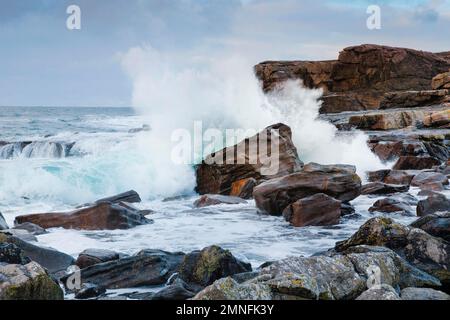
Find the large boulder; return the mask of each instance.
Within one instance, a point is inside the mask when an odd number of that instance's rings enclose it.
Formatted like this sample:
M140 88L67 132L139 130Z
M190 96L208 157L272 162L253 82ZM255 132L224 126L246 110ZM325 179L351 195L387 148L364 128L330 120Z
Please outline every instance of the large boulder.
M240 261L232 255L230 251L221 248L217 246L210 246L198 251L193 251L185 256L179 268L178 275L182 280L189 284L204 287L211 284L218 279L240 273L251 271L252 269L250 264Z
M341 201L335 199L325 194L320 193L312 196L301 199L291 204L283 210L283 217L295 227L331 225L338 224L341 214Z
M410 185L411 182L415 176L415 172L408 171L402 170L392 170L384 177L383 182L387 184L406 185Z
M88 207L69 212L59 213L51 213L24 215L16 217L15 224L21 224L26 222L30 222L45 228L54 228L61 227L67 229L96 230L103 230L126 229L145 224L151 223L153 221L146 218L140 211L132 209L131 207L107 202L101 202L101 203Z
M441 73L432 78L432 89L436 90L441 89L450 89L450 71L442 73Z
M203 195L198 199L194 202L194 206L198 208L222 204L241 204L246 203L246 201L239 197L232 196L228 196L213 194L207 194Z
M401 198L393 197L388 197L376 201L369 209L369 212L397 213L403 215L412 216L416 214L413 211L409 202Z
M302 168L303 163L298 158L297 150L292 141L292 133L289 127L280 123L268 127L256 135L242 141L236 145L225 148L206 157L202 163L196 166L196 176L197 182L196 191L200 194L216 194L229 195L231 191L233 182L248 178L253 178L257 180L278 177L298 171ZM270 156L257 147L266 144L270 148L278 149L278 154L272 150Z
M418 202L417 209L417 216L423 216L434 213L439 212L446 212L450 211L450 200L445 195L438 193L433 192L425 199Z
M420 173L415 176L414 177L411 182L411 186L415 186L420 187L427 184L434 183L440 183L444 185L448 185L449 183L448 178L444 175L442 173L436 172L430 172L426 171Z
M345 202L355 199L361 192L361 180L357 174L354 166L344 165L320 165L315 163L311 163L304 166L303 170L280 178L272 179L263 183L254 188L253 196L259 210L272 215L281 215L284 209L289 205L300 199L311 196L318 193L323 193L336 199Z
M83 269L92 265L109 261L118 260L120 257L119 253L110 250L102 249L87 249L80 253L75 263L79 268Z
M427 300L434 300L432 301L439 300L450 300L450 295L447 294L441 291L430 288L420 288L410 287L402 290L400 295L402 300L418 300L422 301Z
M434 166L438 166L442 163L439 160L433 157L429 157L425 156L423 157L409 156L401 156L394 165L393 168L395 170L417 170L430 169Z
M385 284L381 284L383 285L376 285L363 292L360 296L355 299L357 300L401 300L398 293L396 291L392 286Z
M47 273L45 269L35 262L30 262L29 264L23 265L16 264L0 265L0 300L63 300L63 292L59 285L53 281Z
M430 214L422 217L412 223L410 227L419 228L431 235L442 238L447 241L450 241L450 212L440 215L434 214Z

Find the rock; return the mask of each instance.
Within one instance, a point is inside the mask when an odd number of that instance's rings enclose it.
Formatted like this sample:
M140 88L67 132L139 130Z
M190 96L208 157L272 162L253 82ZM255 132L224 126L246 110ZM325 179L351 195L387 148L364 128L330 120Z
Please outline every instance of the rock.
M349 120L349 124L359 129L366 130L390 130L401 129L413 126L418 122L423 120L429 112L420 111L414 110L410 110L406 111L398 111L370 113L366 114L350 116Z
M349 47L340 52L338 60L313 62L299 61L286 62L274 61L263 62L255 67L256 75L262 82L263 89L267 92L272 90L288 79L302 79L306 87L323 89L325 95L320 113L332 113L348 111L377 109L387 92L412 90L419 91L431 89L431 80L437 74L449 71L450 63L444 55L402 48L391 47L369 44Z
M400 295L401 295L402 300L422 300L420 301L429 300L450 300L450 295L447 294L441 291L429 288L418 288L410 287L402 290Z
M393 142L380 142L374 143L372 149L371 147L372 152L378 156L381 160L385 162L387 161L391 161L404 153L404 146L402 141L397 141Z
M297 150L292 141L292 136L291 129L287 126L283 124L276 124L266 128L256 135L242 141L236 145L225 148L206 157L202 163L196 167L196 176L197 182L196 191L200 194L215 194L230 195L232 183L242 179L253 178L258 181L263 178L266 179L283 176L300 170L303 164L298 157ZM267 146L275 145L273 146L279 150L278 165L278 170L272 170L271 165L277 166L275 161L268 163L266 154L257 152L257 145L259 140L267 142ZM271 139L276 136L279 139Z
M14 264L0 265L0 279L2 280L0 283L0 300L63 300L63 291L47 274L44 268L35 262L31 262L25 265Z
M322 193L319 193L312 196L301 199L291 204L283 210L283 217L295 227L331 225L338 224L341 214L341 201L339 201Z
M423 90L419 91L406 91L390 92L385 94L380 104L380 109L407 108L411 108L429 106L445 103L450 101L449 90Z
M410 185L412 180L415 176L415 172L410 171L398 170L392 170L384 177L383 182L387 184L406 185Z
M388 174L389 174L391 170L389 169L381 169L383 170L372 171L366 172L366 176L368 181L371 182L383 182L383 181Z
M350 203L342 202L341 203L341 216L349 216L355 214L356 211L354 207Z
M106 292L106 289L100 286L91 284L89 283L82 283L81 285L81 289L75 293L75 299L79 299L81 300L88 299L100 296Z
M33 235L35 236L40 235L47 234L48 232L43 228L37 225L32 223L26 222L27 223L20 224L15 226L13 229L23 230L27 231Z
M92 265L96 264L115 260L119 260L119 253L110 250L100 249L87 249L80 253L75 263L81 270Z
M248 282L240 284L230 277L226 277L218 280L198 293L192 300L273 300L274 298L269 286L265 284Z
M440 173L436 172L429 172L425 171L418 174L412 179L411 184L413 186L421 187L421 186L432 183L440 183L444 185L448 185L449 183L448 178L444 175Z
M441 73L432 78L432 89L436 90L444 88L445 89L450 89L450 71L448 72Z
M184 256L184 253L171 253L159 250L144 250L135 255L117 260L110 261L93 265L81 270L81 279L82 283L89 283L107 289L130 288L144 286L148 286L165 284L170 277L175 273ZM62 278L62 282L66 284L69 275Z
M412 216L416 214L413 212L410 204L397 198L389 197L378 200L369 208L369 212L375 212L394 213L398 213L403 215Z
M69 212L61 213L52 213L25 215L16 217L15 224L19 224L27 222L31 222L44 228L54 228L61 227L67 229L94 230L103 230L128 229L140 225L151 223L152 221L146 218L138 211L131 210L120 205L106 202L102 202L93 206Z
M428 198L420 201L417 206L417 216L424 216L430 214L436 213L437 212L441 212L450 211L450 200L444 195L437 193L432 193Z
M0 211L0 230L10 229L9 228L7 224L5 219L1 213Z
M143 125L141 126L143 127L137 128L133 128L128 131L128 133L137 133L145 131L150 131L151 129L151 127L149 125L145 124Z
M425 127L449 128L450 128L450 105L448 102L447 105L447 110L440 111L434 112L428 115L424 118L423 123Z
M413 222L410 226L415 228L419 228L423 230L429 234L433 236L442 238L447 241L450 241L450 212L445 214L441 215L432 214L424 216Z
M97 200L94 204L104 203L102 202L116 203L123 202L132 203L136 203L141 202L141 199L139 195L136 191L132 190L113 196Z
M243 262L237 259L227 250L225 250L217 246L212 246L204 248L200 251L193 251L185 256L180 266L178 277L190 285L196 285L204 287L210 285L216 280L225 277L244 272L251 271L251 265Z
M254 189L253 195L257 206L260 211L273 215L281 215L284 209L290 204L300 199L311 196L318 193L323 193L344 202L352 200L360 195L361 181L357 174L354 166L344 165L320 165L315 163L311 163L304 166L303 170L280 178L272 179L257 186Z
M256 185L257 185L257 181L255 179L251 178L246 178L248 179L243 179L233 182L231 186L231 190L230 195L233 196L239 197L244 199L248 199L252 198L253 190Z
M11 243L0 243L0 265L1 263L12 264L20 264L25 265L32 261L29 258L25 257L23 251L15 245Z
M36 242L38 241L36 237L28 231L19 229L9 229L5 230L1 230L0 233L6 234L12 236L13 236L27 242Z
M228 196L213 194L205 194L207 195L203 195L198 199L194 202L194 206L198 208L216 205L221 204L242 204L247 202L241 198L233 196Z
M0 243L9 243L13 244L22 250L23 256L28 258L38 263L52 274L58 274L65 271L68 267L74 263L74 260L71 256L51 248L48 248L35 245L13 236L4 236L3 239L0 234Z
M440 165L440 161L437 159L433 157L425 157L405 156L401 156L397 161L393 167L394 170L417 170L430 169L434 166L436 166Z
M410 189L408 185L397 185L387 184L379 182L373 182L363 185L361 189L361 194L366 195L380 195L397 193L402 192L406 192Z
M360 296L355 299L357 300L401 300L398 294L393 287L390 286L385 284L381 284L383 285L376 285L363 292Z
M182 280L178 278L174 282L174 283L157 292L157 293L153 295L152 300L186 300L191 298L196 295L196 291L187 284Z

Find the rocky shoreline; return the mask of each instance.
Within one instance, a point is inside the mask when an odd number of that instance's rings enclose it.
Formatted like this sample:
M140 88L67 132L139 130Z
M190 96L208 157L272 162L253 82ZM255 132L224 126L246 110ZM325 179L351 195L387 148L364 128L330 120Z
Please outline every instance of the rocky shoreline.
M448 197L450 169L449 155L450 119L450 61L446 55L372 45L345 48L336 61L308 62L265 62L254 68L266 91L276 90L278 85L288 79L301 79L307 87L324 89L322 117L334 124L343 136L359 129L368 133L368 146L389 168L358 176L355 167L350 164L325 165L314 163L303 163L293 142L291 128L281 122L266 128L254 137L269 136L273 129L278 130L277 146L280 152L278 174L267 176L262 173L264 161L247 146L252 137L208 156L222 158L239 150L246 150L234 163L214 164L207 158L195 168L199 198L192 204L195 209L223 204L238 205L254 198L257 214L279 216L295 227L337 225L342 218L356 213L351 201L362 195L377 197L368 211L383 215L368 220L348 239L336 243L334 248L308 257L298 256L267 262L256 268L234 256L232 252L215 245L191 252L170 252L154 249L146 249L130 255L104 249L86 248L77 258L36 244L36 236L47 233L46 229L57 228L84 230L121 230L152 223L152 210L142 210L132 205L142 200L134 190L76 207L72 211L19 215L10 229L0 212L0 299L60 300L69 297L77 299L210 300L301 300L305 299L348 300L450 300L450 201ZM152 287L159 289L142 293L128 293L111 299L107 290ZM389 216L397 214L418 218L409 225L399 224ZM421 201L410 193L410 188L420 188Z

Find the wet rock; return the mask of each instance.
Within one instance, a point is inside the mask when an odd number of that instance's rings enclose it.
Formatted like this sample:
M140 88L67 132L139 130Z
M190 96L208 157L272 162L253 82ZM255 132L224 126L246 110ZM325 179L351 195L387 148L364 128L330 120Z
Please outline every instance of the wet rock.
M102 202L93 206L69 212L61 213L50 213L25 215L16 217L15 224L19 224L27 222L31 222L44 228L54 228L61 227L67 229L94 230L103 230L126 229L145 224L151 223L153 221L144 217L140 211L136 211L120 205L107 202Z
M210 285L216 280L225 277L240 273L251 271L251 265L237 259L227 250L225 250L217 246L212 246L204 248L200 251L193 251L185 256L180 266L178 277L190 285L196 285L204 287Z
M355 214L356 212L355 208L350 203L342 202L341 203L341 216L349 216Z
M12 236L13 236L27 242L37 242L37 238L32 234L29 232L25 230L17 229L7 229L5 230L1 230L0 233L6 234Z
M401 129L413 126L418 122L423 120L427 113L422 111L417 111L409 110L407 111L385 112L370 113L361 115L350 116L349 120L349 124L359 129L366 130L392 130ZM398 143L395 147L402 147ZM380 154L384 154L386 152L379 152Z
M430 90L410 91L406 91L390 92L385 94L380 104L380 109L407 108L411 108L429 106L445 103L450 101L449 91L444 89L445 90Z
M49 277L44 268L35 262L31 262L25 265L14 264L0 265L0 279L3 279L0 283L0 300L63 300L63 290Z
M71 256L51 248L48 248L35 245L13 236L6 236L2 237L0 234L0 243L9 243L13 244L22 250L23 256L28 258L38 263L52 274L57 274L65 271L68 267L74 263L74 260Z
M437 192L445 190L445 188L443 184L439 182L434 182L436 183L428 183L420 186L421 192L426 192L429 191L433 192ZM432 194L430 193L431 194L426 194L427 196ZM423 194L425 193L421 193Z
M364 292L358 297L357 296L356 300L401 300L398 294L393 287L389 286L391 285L381 284L383 285L376 285L370 288Z
M182 280L178 278L170 285L154 294L152 297L152 300L186 300L191 298L195 296L197 292L194 288L192 288Z
M13 264L20 264L25 265L32 261L29 258L25 257L23 251L15 245L11 243L0 243L0 263Z
M261 132L254 136L244 140L236 145L225 148L206 157L204 161L196 167L196 174L197 182L196 191L200 194L216 194L229 195L231 191L231 186L233 182L243 179L249 178L253 178L258 181L263 178L273 178L283 176L300 170L303 164L298 157L297 150L292 141L292 136L291 129L287 126L283 124L276 124L266 128ZM273 170L268 163L266 154L259 154L256 147L259 140L266 141L268 146L274 145L279 150L278 165L278 170ZM277 136L278 142L273 138Z
M437 193L433 193L425 199L420 201L417 206L417 216L423 216L434 213L439 212L443 212L450 211L450 200L445 195Z
M205 194L207 195L203 195L198 199L194 202L194 206L198 208L216 205L223 204L242 204L247 202L241 198L233 196L228 196L213 194Z
M440 111L434 112L428 115L424 118L423 123L425 127L431 127L444 129L445 128L450 128L450 103L447 103L447 110ZM450 101L450 97L449 95L449 99Z
M381 169L383 170L372 171L366 172L366 176L368 181L371 182L383 182L383 181L388 174L389 174L391 170L389 169Z
M407 202L401 199L392 197L382 199L378 200L369 208L370 213L371 212L396 213L409 216L413 216L416 214L412 210L411 205Z
M394 170L416 170L431 169L432 167L440 165L440 161L437 159L433 157L425 157L405 156L401 156L397 161L393 167Z
M27 223L20 224L15 226L13 229L29 231L28 232L34 236L41 235L49 233L43 228L37 225L32 223L26 222Z
M95 204L98 204L103 202L116 203L122 202L133 203L137 203L141 202L141 199L139 195L136 191L132 190L128 191L120 194L105 198L100 199L95 202Z
M412 180L415 176L416 172L411 171L397 170L392 170L384 177L383 182L387 184L406 185L410 185Z
M389 184L378 182L373 182L363 185L361 189L361 194L366 195L380 195L398 193L402 192L406 192L410 189L408 185L397 185Z
M450 71L448 72L441 73L432 78L432 88L435 90L444 88L445 89L450 89Z
M144 250L135 255L117 260L110 261L93 265L81 270L81 283L90 283L107 289L130 288L144 286L158 285L165 284L170 277L175 273L184 256L184 253L171 253L159 250ZM64 284L70 275L61 278Z
M10 229L9 228L7 224L5 219L1 213L0 211L0 230Z
M318 193L323 193L336 199L344 202L352 200L360 195L361 185L361 181L357 174L354 166L344 165L320 165L315 163L311 163L304 166L303 170L280 178L272 179L257 186L254 190L253 195L257 206L260 211L273 215L281 215L284 209L290 204L300 199L311 196Z
M80 253L75 263L79 268L83 269L92 265L109 261L116 260L120 258L118 253L114 251L102 249L87 249Z
M411 227L423 229L422 230L433 236L442 238L447 241L450 241L450 213L446 213L441 215L432 214L424 216L420 218L411 224Z
M239 197L244 199L248 199L252 198L253 190L256 185L257 185L257 181L255 179L251 178L246 178L248 179L243 179L233 182L231 186L231 191L230 195L233 196Z
M75 297L75 299L79 299L81 300L93 298L97 297L105 293L106 289L100 286L88 283L83 283L80 290L76 292Z
M418 288L410 287L402 290L401 291L401 296L402 300L422 300L420 301L429 300L450 300L450 295L447 294L441 291L429 288Z
M444 175L440 173L436 172L429 172L425 171L418 174L412 179L411 184L413 186L422 187L420 186L426 185L432 183L440 183L444 185L448 185L449 183L448 178Z
M318 226L338 224L341 214L341 201L337 200L322 193L319 193L312 196L301 199L291 204L283 210L283 217L295 227L312 226Z

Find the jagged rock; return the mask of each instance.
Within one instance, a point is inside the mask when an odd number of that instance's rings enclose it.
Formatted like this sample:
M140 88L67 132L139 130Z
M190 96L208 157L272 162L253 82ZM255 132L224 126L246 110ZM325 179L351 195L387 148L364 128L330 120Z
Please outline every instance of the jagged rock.
M128 207L125 207L119 204L115 204L107 202L102 202L93 206L69 212L61 213L52 213L25 215L16 217L15 224L19 224L27 222L31 222L44 228L52 228L61 227L67 229L96 230L128 229L140 225L151 223L153 221L144 217L140 211L133 210Z
M110 250L102 249L87 249L80 253L75 263L78 267L82 269L96 264L114 260L118 260L120 258L119 253Z
M402 300L422 300L420 301L429 300L450 300L450 295L447 294L441 291L429 288L420 288L410 287L402 290L400 295Z
M412 179L411 184L413 186L421 187L421 186L432 183L440 183L444 185L448 185L449 183L448 178L444 175L440 173L436 172L426 172L426 171L418 174Z
M450 89L450 71L448 72L441 73L432 78L432 88L435 90L442 89Z
M200 194L215 194L230 195L232 183L242 179L253 178L259 181L262 178L273 178L283 176L300 170L303 164L298 157L297 150L292 141L292 136L291 129L287 126L280 123L268 127L256 135L242 141L236 145L222 149L206 157L204 161L196 167L196 176L197 182L196 191ZM258 151L257 145L259 140L266 141L269 148L274 143L273 149L278 150L279 155L276 160L268 163L267 159L269 157L262 150ZM272 138L277 137L278 141Z
M447 110L440 111L434 112L428 115L424 118L423 123L425 127L450 128L450 102L445 105L447 106Z
M63 291L47 274L44 268L35 262L30 262L29 264L23 265L16 264L0 265L0 300L63 300Z
M434 166L436 166L440 165L440 161L437 159L433 157L427 157L405 156L401 156L397 161L393 167L394 170L417 170L430 169Z
M90 283L99 287L108 289L129 288L144 286L159 285L166 283L169 278L176 272L184 256L184 253L171 253L159 250L144 250L135 255L120 259L97 264L88 267L80 271L81 279L81 283ZM62 278L62 282L66 285L69 275Z
M366 195L380 195L396 193L402 192L406 192L410 189L408 185L395 185L378 182L374 182L363 185L361 189L361 194Z
M194 202L194 206L198 208L216 205L221 204L242 204L247 202L241 198L233 196L228 196L213 194L205 194L207 195L203 195L198 199Z
M413 212L410 203L407 202L401 199L392 197L382 199L378 200L369 208L370 213L371 212L397 213L404 215L412 216L416 214Z
M141 202L141 199L139 195L136 191L132 190L126 192L109 197L103 198L96 201L95 200L95 204L98 204L103 202L116 203L123 202L132 203L136 203Z
M5 219L1 213L0 211L0 230L5 230L10 228L8 226Z
M20 224L15 226L13 229L23 230L27 231L34 236L41 235L49 233L43 228L37 225L32 223L26 222L27 223Z
M430 112L421 111L417 110L409 110L407 111L398 111L382 112L351 116L348 121L350 125L363 130L392 130L405 128L413 126L418 122L423 120Z
M179 268L179 272L178 276L184 281L189 284L204 287L212 284L215 280L235 274L251 271L251 265L237 259L227 250L225 250L217 246L211 246L205 248L200 251L193 251L185 256Z
M441 215L432 214L424 216L420 218L411 224L411 227L419 228L431 235L442 238L447 241L450 241L450 213L446 213Z
M331 225L338 224L341 214L341 201L337 200L322 193L319 193L312 196L301 199L291 204L283 210L283 217L295 227Z
M344 165L320 165L315 163L311 163L304 166L303 170L280 178L272 179L255 187L253 194L258 209L264 212L274 215L281 215L284 209L290 204L300 199L319 193L323 193L336 199L342 201L350 201L360 195L361 185L361 181L357 174L354 166Z
M191 298L196 295L196 289L192 288L181 279L177 278L173 283L161 290L156 293L152 296L152 300L186 300Z
M420 201L417 206L417 216L423 216L434 213L439 212L443 212L450 211L450 200L445 195L437 193L433 193L425 199Z
M440 104L445 103L450 101L449 90L423 90L421 91L406 91L390 92L385 94L380 104L380 109L407 108L411 108L428 106Z
M243 179L233 182L231 186L231 190L230 195L233 196L239 197L244 199L248 199L252 198L253 190L257 183L256 179L252 178L246 178L248 179Z
M23 251L15 245L11 243L0 243L0 263L13 264L20 264L24 265L32 261L29 258L25 257Z
M376 285L363 292L360 296L355 299L357 300L401 300L398 294L392 286L384 284L380 285Z

